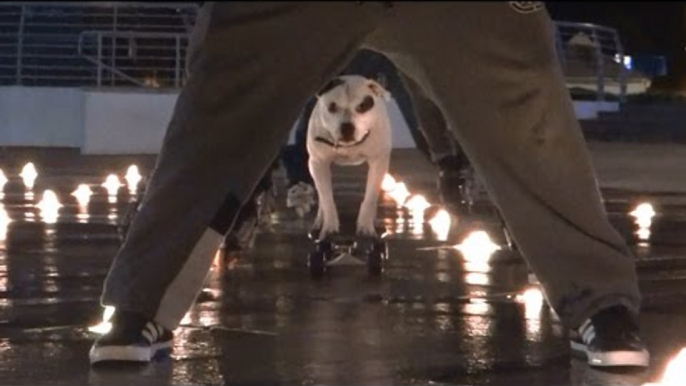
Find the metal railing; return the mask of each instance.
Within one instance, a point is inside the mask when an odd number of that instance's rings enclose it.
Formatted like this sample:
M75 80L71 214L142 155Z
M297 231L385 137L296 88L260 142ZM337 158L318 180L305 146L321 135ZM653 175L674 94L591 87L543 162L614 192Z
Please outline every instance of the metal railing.
M193 27L198 7L197 3L109 2L1 2L0 7L0 85L53 86L115 86L178 87L183 84L183 66L188 35Z
M132 84L137 86L158 88L163 87L180 87L185 80L184 61L188 39L188 34L158 32L119 32L85 31L79 35L78 50L79 56L95 66L96 86L110 85L115 86L122 82Z
M196 3L106 2L1 2L0 7L0 85L51 86L129 86L155 88L162 87L179 87L184 84L185 76L184 66L189 34L195 22L198 7ZM626 94L627 80L630 74L615 58L623 58L624 52L618 33L614 29L586 23L556 22L557 49L565 75L571 88L580 87L593 95L598 101L605 101L609 95L616 95L622 100Z
M595 92L597 101L606 101L608 94L617 96L621 102L625 99L627 92L627 83L629 76L629 71L623 62L624 56L624 50L618 33L615 29L588 23L584 23L557 21L555 25L556 29L556 39L558 56L564 73L567 79L568 85L574 86ZM613 92L608 92L608 86L612 85Z

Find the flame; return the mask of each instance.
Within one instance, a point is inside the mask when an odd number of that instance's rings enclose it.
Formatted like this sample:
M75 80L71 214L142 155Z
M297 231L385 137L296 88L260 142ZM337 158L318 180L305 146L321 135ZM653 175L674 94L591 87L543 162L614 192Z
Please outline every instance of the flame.
M656 213L651 203L641 203L631 212L628 214L636 218L636 222L640 228L646 228L650 227L652 223L652 219L656 214Z
M646 228L639 228L639 229L636 233L639 239L639 240L646 241L650 239L651 233L650 229Z
M686 349L682 349L678 355L667 365L666 369L660 384L664 386L672 386L683 385L684 380L686 377Z
M2 169L0 169L0 191L2 191L5 185L8 181L8 180Z
M525 305L525 314L527 318L537 318L539 315L545 301L543 294L539 288L535 287L531 287L523 291L525 292L517 296L515 300Z
M24 166L20 175L23 179L24 184L27 189L33 189L35 181L38 175L35 167L33 163L29 162Z
M656 383L647 383L643 386L680 386L684 384L684 379L686 379L686 348L683 348L667 365L665 371L660 381Z
M0 205L0 241L2 241L6 240L9 226L12 220L11 219L6 211L3 206Z
M483 231L474 231L467 236L460 244L454 246L454 248L459 250L467 260L476 261L485 261L489 260L493 253L501 249L498 245L492 242L487 232Z
M92 191L89 186L90 185L84 184L80 184L77 188L71 195L76 197L77 201L80 206L87 206L89 202Z
M444 209L440 209L429 222L429 224L436 236L439 241L446 241L451 227L451 217L449 213Z
M137 190L137 187L142 178L136 165L130 165L125 176L125 180L127 181L128 187L131 194L135 194Z
M485 273L475 272L470 272L472 273L467 273L464 277L466 283L468 284L485 286L490 284L490 280L489 276Z
M409 209L411 213L412 218L413 230L413 234L418 235L423 234L424 214L425 210L431 206L424 196L418 194L411 197L405 204L405 208Z
M41 212L41 217L43 217L45 223L54 223L57 221L58 215L59 210L62 206L58 199L56 194L51 190L46 190L43 194L43 198L36 206Z
M382 190L387 193L393 190L396 186L396 181L389 173L385 174L382 183Z
M465 261L464 263L464 267L466 271L470 272L483 273L488 273L492 270L491 266L488 262L482 261Z
M107 176L106 180L101 186L105 187L108 192L109 197L116 197L118 191L121 186L122 186L120 182L118 177L114 174L111 174Z
M103 313L103 318L101 323L97 325L88 328L89 331L94 333L103 335L108 333L111 330L112 326L111 322L109 322L115 311L115 307L110 306L106 306Z
M396 202L398 206L402 206L410 195L406 185L402 182L398 182L391 191L388 192L388 195Z
M631 212L629 214L637 219L635 222L639 228L636 233L638 239L642 241L646 241L650 239L651 232L650 228L652 224L652 220L656 213L651 203L641 203Z
M423 212L431 206L431 205L426 199L423 195L418 194L411 197L404 205L408 209L412 212L415 213L415 212L423 214Z

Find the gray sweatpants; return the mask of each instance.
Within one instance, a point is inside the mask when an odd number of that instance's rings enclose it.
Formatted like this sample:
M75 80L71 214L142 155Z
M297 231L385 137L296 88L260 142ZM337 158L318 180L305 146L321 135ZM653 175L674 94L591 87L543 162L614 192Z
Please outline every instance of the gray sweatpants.
M640 299L633 258L623 240L607 221L594 173L555 54L552 24L546 11L517 7L507 2L397 2L220 2L206 4L200 13L190 48L190 77L179 98L157 164L138 213L106 279L102 303L146 314L171 330L177 326L199 292L223 235L231 228L231 221L273 160L308 98L340 71L362 45L383 52L437 104L501 213L520 249L543 286L548 301L568 327L574 327L601 308L622 303L637 313Z

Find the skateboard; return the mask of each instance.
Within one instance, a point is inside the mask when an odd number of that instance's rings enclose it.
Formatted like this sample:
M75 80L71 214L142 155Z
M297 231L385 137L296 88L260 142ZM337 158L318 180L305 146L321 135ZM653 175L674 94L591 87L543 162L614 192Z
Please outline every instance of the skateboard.
M383 272L385 263L388 259L388 248L386 240L387 233L385 229L376 232L382 236L372 237L363 237L347 235L334 235L318 240L319 230L313 230L308 235L314 246L314 250L308 254L308 265L311 277L319 280L335 266L350 265L366 265L368 274L373 277L379 277Z

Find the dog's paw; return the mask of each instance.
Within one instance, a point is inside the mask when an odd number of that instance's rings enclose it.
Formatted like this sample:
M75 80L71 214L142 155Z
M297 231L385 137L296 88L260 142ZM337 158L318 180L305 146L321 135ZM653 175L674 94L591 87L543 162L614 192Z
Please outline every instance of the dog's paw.
M377 235L374 225L373 221L363 222L365 223L361 222L358 221L357 226L357 235L364 237L376 237Z
M318 212L313 223L313 224L312 228L315 229L319 230L322 228L323 220L323 215L320 213L322 212Z
M326 238L328 236L333 235L339 233L339 227L340 229L339 222L337 221L324 221L321 228L319 236L319 239L322 240Z

